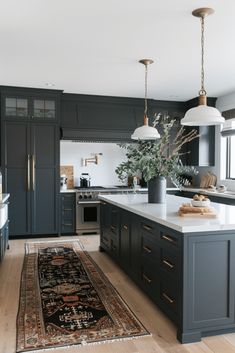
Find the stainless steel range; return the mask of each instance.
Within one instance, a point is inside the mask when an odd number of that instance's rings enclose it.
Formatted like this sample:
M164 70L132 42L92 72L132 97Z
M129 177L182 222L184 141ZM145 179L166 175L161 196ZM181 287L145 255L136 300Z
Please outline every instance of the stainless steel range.
M95 234L99 233L100 229L100 202L98 199L99 192L97 187L93 188L92 187L88 188L77 188L78 190L76 193L76 230L77 234Z

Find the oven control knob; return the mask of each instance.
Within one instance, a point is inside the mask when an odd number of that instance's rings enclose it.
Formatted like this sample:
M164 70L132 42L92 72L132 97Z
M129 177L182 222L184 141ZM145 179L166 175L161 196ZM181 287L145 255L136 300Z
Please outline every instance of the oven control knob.
M92 194L91 193L88 197L91 199L92 198Z
M83 197L80 193L79 198L80 199L84 198Z
M85 199L87 199L87 195L85 193L84 198Z

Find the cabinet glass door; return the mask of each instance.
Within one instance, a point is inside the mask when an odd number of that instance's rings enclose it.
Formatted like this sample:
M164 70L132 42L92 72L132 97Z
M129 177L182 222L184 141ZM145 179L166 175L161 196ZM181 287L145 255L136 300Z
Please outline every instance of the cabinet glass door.
M5 116L8 117L27 118L29 114L28 109L28 101L26 98L14 97L6 97L5 100Z
M40 99L34 99L33 104L33 118L38 119L55 119L56 115L56 105L54 100Z

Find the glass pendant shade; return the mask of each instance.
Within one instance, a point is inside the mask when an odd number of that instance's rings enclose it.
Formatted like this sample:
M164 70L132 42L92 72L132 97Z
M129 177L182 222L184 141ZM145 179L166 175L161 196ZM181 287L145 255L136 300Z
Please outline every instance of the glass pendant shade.
M199 105L196 107L192 108L187 111L184 117L181 121L181 125L194 126L201 126L218 125L223 124L225 120L221 115L221 114L218 109L215 108L210 106L204 105Z
M131 136L131 139L136 140L153 140L161 138L156 128L152 127L151 127L148 125L143 125L143 126L136 128L134 132Z

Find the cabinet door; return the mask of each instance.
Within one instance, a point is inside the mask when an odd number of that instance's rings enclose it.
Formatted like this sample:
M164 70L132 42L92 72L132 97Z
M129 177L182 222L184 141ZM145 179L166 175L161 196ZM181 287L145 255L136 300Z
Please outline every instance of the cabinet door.
M63 193L60 195L61 203L61 218L60 216L61 222L61 228L60 230L62 234L75 234L76 232L75 227L76 229L76 217L75 213L76 205L76 194L74 193Z
M32 113L31 118L34 120L46 121L50 121L52 122L56 120L57 114L56 100L49 97L42 97L44 96L36 98L32 98Z
M29 128L27 123L17 123L8 121L4 123L4 142L3 147L5 152L3 157L2 172L3 170L4 188L4 192L11 193L11 202L9 206L9 215L10 223L9 228L10 236L25 235L30 234L30 214L31 210L29 206L29 193L28 191L30 187L29 160L30 157L29 152Z
M193 140L187 144L187 165L200 166L214 166L215 162L215 126L201 126L199 127L194 127L189 129L196 129L200 135L200 137Z
M30 118L30 104L29 99L26 95L16 94L3 94L2 99L2 116L6 119L12 119L20 121L26 120Z
M130 262L130 242L131 222L131 214L128 212L121 210L121 214L120 231L120 259L121 263L127 271L129 270Z
M31 173L32 171L31 180L31 188L32 192L31 196L32 208L32 214L31 218L33 234L52 234L58 232L58 207L59 185L59 167L58 163L59 143L59 135L58 126L37 123L31 125Z

